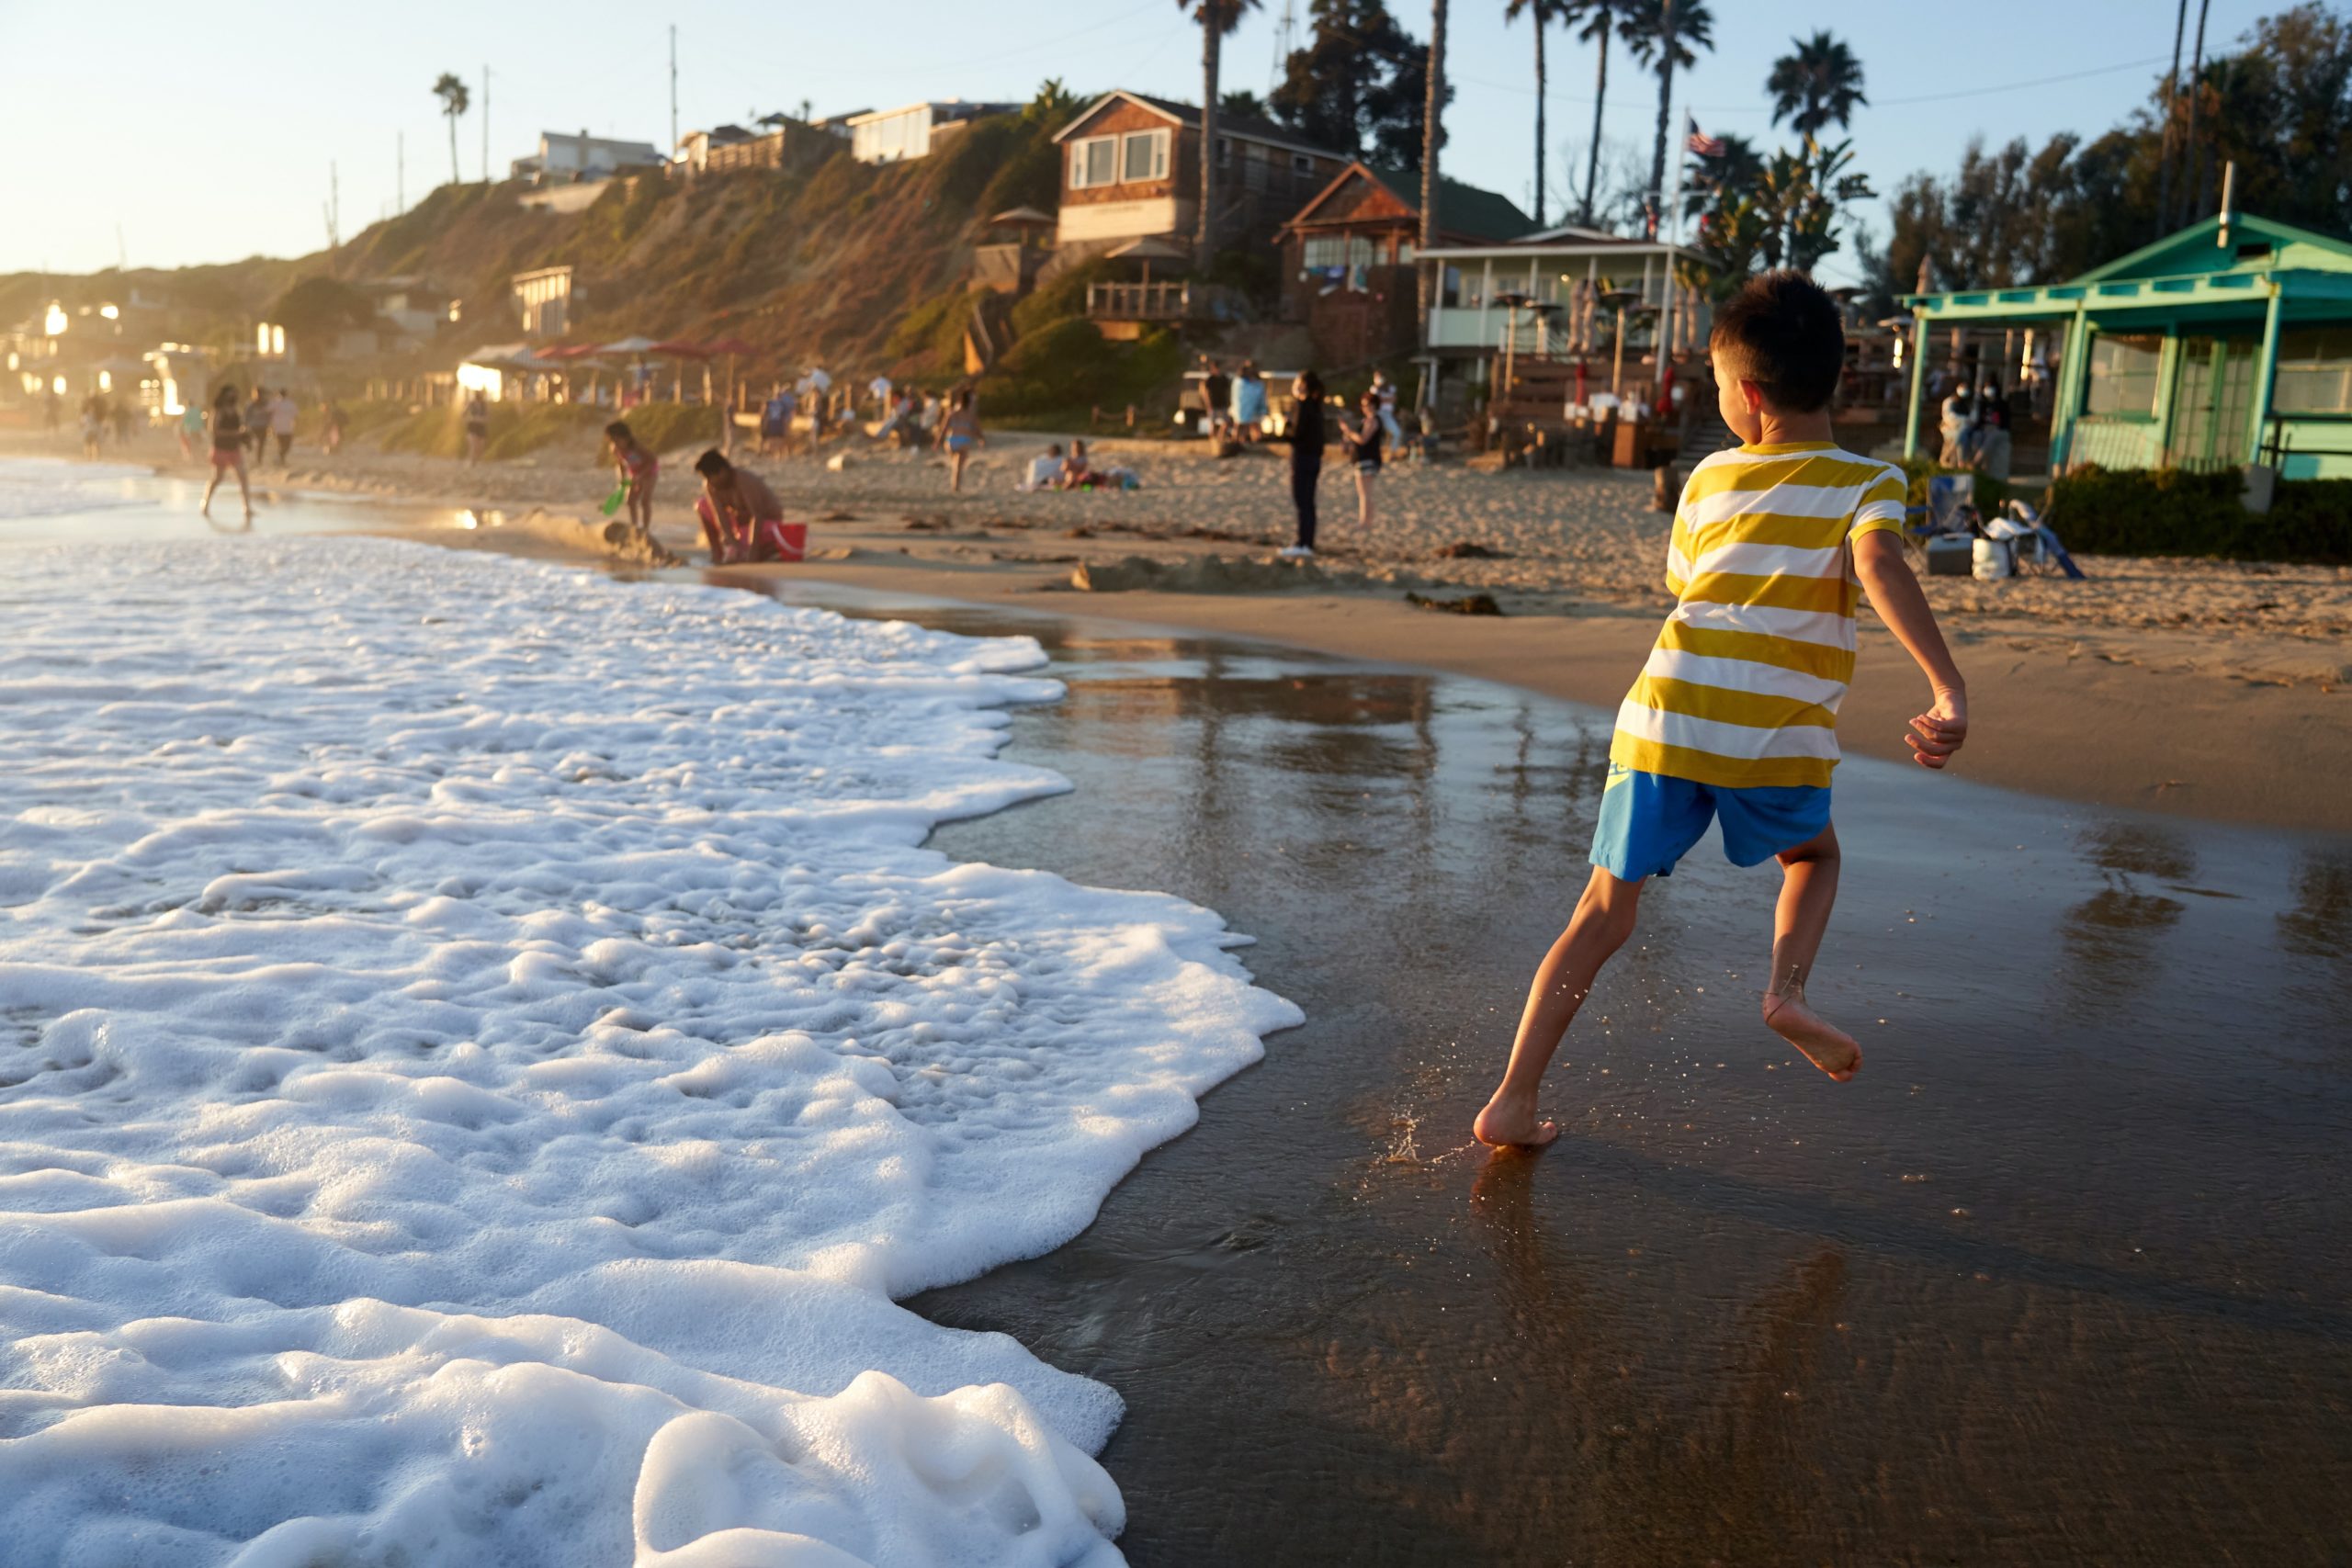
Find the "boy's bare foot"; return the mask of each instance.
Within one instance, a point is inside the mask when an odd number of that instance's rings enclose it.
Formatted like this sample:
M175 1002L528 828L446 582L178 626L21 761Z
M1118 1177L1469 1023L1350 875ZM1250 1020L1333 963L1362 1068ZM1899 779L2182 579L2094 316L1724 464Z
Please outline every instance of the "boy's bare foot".
M1766 993L1762 999L1763 1015L1768 1026L1836 1081L1851 1080L1862 1064L1859 1044L1849 1035L1813 1012L1799 984L1783 989Z
M1558 1129L1554 1122L1537 1120L1532 1100L1523 1101L1498 1093L1474 1121L1474 1135L1481 1142L1496 1146L1533 1148L1544 1146L1557 1138Z

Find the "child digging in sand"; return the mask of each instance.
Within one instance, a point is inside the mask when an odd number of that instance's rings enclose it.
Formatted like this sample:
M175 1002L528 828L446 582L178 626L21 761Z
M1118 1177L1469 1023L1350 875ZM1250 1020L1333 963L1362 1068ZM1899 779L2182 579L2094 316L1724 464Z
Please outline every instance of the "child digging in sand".
M1967 736L1964 685L1901 549L1905 479L1898 468L1838 448L1827 407L1843 366L1842 327L1837 304L1803 275L1781 270L1755 277L1716 316L1709 344L1723 418L1744 445L1701 461L1685 488L1673 524L1666 581L1678 602L1619 714L1589 859L1594 870L1567 926L1543 960L1532 985L1502 1082L1474 1122L1477 1138L1496 1145L1544 1145L1558 1134L1535 1111L1541 1077L1602 965L1633 932L1643 881L1668 874L1719 818L1727 859L1745 867L1776 857L1782 869L1769 982L1760 998L1762 1021L1837 1081L1852 1078L1862 1060L1855 1041L1813 1011L1803 991L1828 922L1840 858L1830 814L1830 775L1838 757L1833 723L1854 663L1856 600L1861 591L1928 680L1934 699L1904 737L1920 765L1940 770Z

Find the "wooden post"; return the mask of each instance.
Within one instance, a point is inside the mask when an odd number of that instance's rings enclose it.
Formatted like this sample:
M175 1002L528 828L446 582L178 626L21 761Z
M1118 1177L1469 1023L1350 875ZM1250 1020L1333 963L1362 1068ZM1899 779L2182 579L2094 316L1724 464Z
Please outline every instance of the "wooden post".
M2277 365L2283 296L2281 286L2274 279L2268 283L2269 296L2266 311L2263 339L2256 364L2246 463L2260 463L2263 435L2270 416L2272 389Z
M1919 427L1929 337L1929 310L1925 305L1914 305L1914 333L1911 373L1906 402L1904 455L1906 461L1917 457Z
M2051 466L2053 479L2068 460L2072 431L2084 400L2090 333L2086 312L2086 301L2078 301L2061 355L2061 366L2051 421Z

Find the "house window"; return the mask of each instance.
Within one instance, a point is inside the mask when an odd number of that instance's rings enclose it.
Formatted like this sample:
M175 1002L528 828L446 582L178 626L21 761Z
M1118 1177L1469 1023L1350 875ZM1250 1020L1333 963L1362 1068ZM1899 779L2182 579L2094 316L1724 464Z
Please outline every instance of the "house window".
M1306 154L1293 153L1291 163L1294 175L1301 176L1312 176L1315 172L1315 163L1311 156Z
M2145 419L2154 418L2163 340L2160 334L2101 334L2093 341L2089 353L2087 391L2084 412L2090 414Z
M1081 140L1071 144L1069 185L1073 190L1117 184L1116 160L1119 138L1111 136Z
M1170 134L1166 130L1127 134L1122 138L1122 181L1140 182L1162 179L1168 175Z
M1216 146L1216 164L1219 168L1228 167L1232 161L1233 144L1229 138L1218 137Z
M1410 265L1415 262L1416 251L1414 242L1408 239L1401 239L1396 243L1396 260L1397 265Z
M1448 265L1442 268L1442 276L1441 297L1441 305L1449 308L1459 308L1464 304L1462 295L1462 276L1459 268ZM1467 302L1475 307L1477 302L1474 299Z
M1312 237L1305 241L1303 265L1308 269L1317 270L1346 265L1348 242L1344 236Z
M2352 324L2328 325L2281 332L2272 403L2274 412L2283 415L2352 415Z

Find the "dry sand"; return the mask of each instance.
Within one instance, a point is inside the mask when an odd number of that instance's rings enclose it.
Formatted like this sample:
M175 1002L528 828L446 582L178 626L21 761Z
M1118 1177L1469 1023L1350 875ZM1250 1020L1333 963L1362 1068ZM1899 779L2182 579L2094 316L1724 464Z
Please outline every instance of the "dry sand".
M1373 525L1357 524L1351 475L1336 464L1324 475L1324 558L1307 570L1266 562L1292 530L1285 463L1279 447L1216 460L1198 443L1106 440L1092 445L1096 464L1131 467L1143 483L1137 491L1020 494L1014 481L1047 438L1000 434L968 471L967 494L951 496L938 458L853 445L840 471L810 457L755 462L795 515L813 520L811 562L759 572L818 576L874 589L1189 627L1488 677L1605 706L1619 700L1669 602L1660 581L1666 519L1650 509L1648 478L1611 471L1480 474L1453 462L1384 473ZM2104 557L2086 560L2092 581L1927 579L1928 592L1970 678L1975 732L1961 771L1982 780L2062 797L2275 825L2352 832L2352 570ZM329 461L301 453L277 485L494 509L584 513L610 482L586 444L472 468L446 460L350 449ZM1900 758L1903 722L1925 699L1916 671L1867 616L1860 671L1840 732L1849 750ZM657 527L681 549L693 544L691 452L665 456ZM1407 590L1439 598L1490 592L1501 619L1432 614L1405 604ZM1136 590L1078 593L1069 583L1079 567L1099 585ZM1464 558L1442 553L1459 545L1494 553Z

